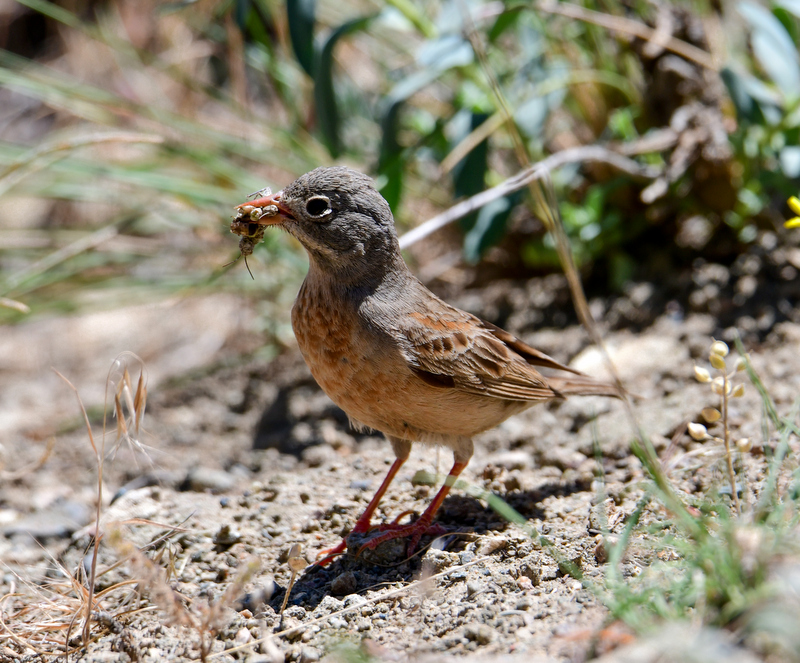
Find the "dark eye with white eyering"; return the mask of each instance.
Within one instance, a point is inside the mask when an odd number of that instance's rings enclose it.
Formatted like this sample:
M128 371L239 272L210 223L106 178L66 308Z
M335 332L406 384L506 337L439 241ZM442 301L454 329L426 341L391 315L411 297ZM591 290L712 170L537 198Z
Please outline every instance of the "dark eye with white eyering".
M316 196L309 199L306 204L306 211L311 217L318 218L322 218L328 215L332 212L329 199L322 196Z

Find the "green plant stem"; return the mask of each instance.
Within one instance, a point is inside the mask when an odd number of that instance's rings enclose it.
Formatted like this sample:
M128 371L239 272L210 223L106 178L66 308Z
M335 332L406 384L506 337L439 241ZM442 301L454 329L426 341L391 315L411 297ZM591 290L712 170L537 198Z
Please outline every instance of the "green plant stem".
M728 388L730 383L728 375L723 370L723 380L721 400L721 404L723 427L723 438L725 449L726 461L729 483L730 481L732 499L735 511L738 516L741 512L740 505L736 488L736 480L730 443L730 433L728 417Z

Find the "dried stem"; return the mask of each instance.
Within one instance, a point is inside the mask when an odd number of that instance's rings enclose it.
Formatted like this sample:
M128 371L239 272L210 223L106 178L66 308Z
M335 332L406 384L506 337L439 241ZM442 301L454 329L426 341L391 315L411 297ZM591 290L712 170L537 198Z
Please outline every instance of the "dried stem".
M719 67L711 54L689 43L671 36L663 35L657 30L637 21L584 8L577 5L549 0L544 0L536 3L536 9L548 13L557 14L607 28L614 31L632 35L646 41L656 43L660 47L672 52L686 59L713 71L718 71Z
M654 179L662 174L662 168L645 166L602 145L586 145L560 151L542 160L524 168L520 172L496 186L481 192L460 202L406 233L400 239L400 247L405 249L453 222L483 207L493 201L528 186L545 173L571 163L603 162L635 178Z

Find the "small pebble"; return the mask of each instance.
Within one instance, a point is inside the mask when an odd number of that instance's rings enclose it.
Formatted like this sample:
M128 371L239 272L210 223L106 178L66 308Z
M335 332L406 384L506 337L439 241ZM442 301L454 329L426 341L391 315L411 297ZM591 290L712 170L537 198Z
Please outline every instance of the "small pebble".
M485 624L471 624L465 627L464 635L469 640L475 642L480 645L485 645L490 643L494 637L494 632L492 628Z
M201 492L209 491L215 493L222 492L226 492L234 488L237 479L225 471L206 467L195 467L189 471L183 484L186 489Z
M301 652L297 662L302 663L314 663L320 660L320 653L316 649L312 647L304 646L301 650Z
M343 618L339 617L332 617L328 622L331 628L336 629L347 629L347 624Z
M353 572L348 571L341 574L332 580L331 585L331 591L334 595L341 596L352 594L357 590L357 578Z

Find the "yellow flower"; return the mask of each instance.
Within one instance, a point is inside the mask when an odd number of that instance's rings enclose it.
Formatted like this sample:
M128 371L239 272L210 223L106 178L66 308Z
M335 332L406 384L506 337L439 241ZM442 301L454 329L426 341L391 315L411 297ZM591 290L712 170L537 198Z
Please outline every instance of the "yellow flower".
M787 202L790 208L797 216L785 222L785 227L790 228L796 228L800 227L800 199L792 195Z

